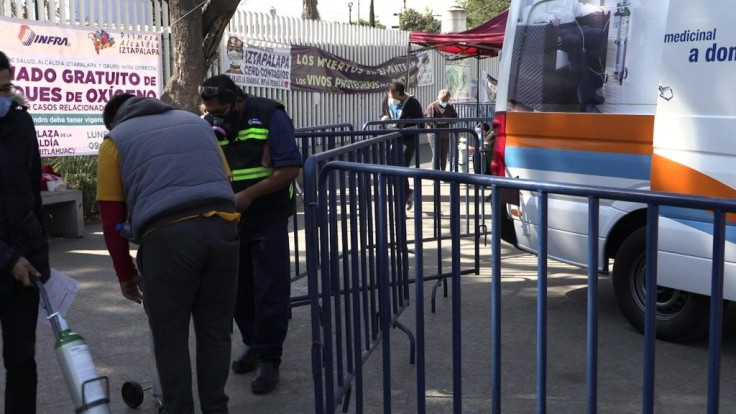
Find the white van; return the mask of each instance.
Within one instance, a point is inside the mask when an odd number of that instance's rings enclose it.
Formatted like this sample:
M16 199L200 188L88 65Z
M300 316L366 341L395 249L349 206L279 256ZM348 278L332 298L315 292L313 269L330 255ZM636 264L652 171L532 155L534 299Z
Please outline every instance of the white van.
M503 51L494 126L498 138L492 168L494 174L528 179L635 189L649 189L726 197L736 196L736 174L730 166L736 154L736 142L727 141L728 131L736 131L736 85L728 80L736 63L736 11L725 2L670 0L512 0ZM685 210L661 208L657 305L657 337L678 342L707 334L711 267L712 215ZM610 259L614 259L612 277L617 301L626 318L643 332L646 206L629 202L601 201L599 271L608 273ZM548 256L578 266L587 266L587 200L558 196L549 198ZM507 206L514 231L503 238L532 253L537 245L537 196L521 191L519 205ZM736 300L736 234L729 224L726 254L725 299Z

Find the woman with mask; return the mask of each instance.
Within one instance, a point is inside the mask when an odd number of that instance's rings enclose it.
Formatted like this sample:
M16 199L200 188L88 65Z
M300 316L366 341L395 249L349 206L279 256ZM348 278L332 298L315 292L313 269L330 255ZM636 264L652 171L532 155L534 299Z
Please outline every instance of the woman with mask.
M433 168L439 167L441 171L446 169L449 146L449 133L438 133L440 134L429 133L428 137L433 156L432 162ZM455 109L449 102L451 95L448 89L441 89L438 94L437 100L431 103L427 108L425 115L427 119L444 118L457 118L458 115ZM438 122L428 124L430 128L445 128L449 127L449 122L436 121ZM439 164L437 159L439 154Z
M41 163L34 123L27 110L27 102L13 83L10 62L6 55L0 51L0 327L2 331L3 363L6 371L4 413L32 414L36 412L37 376L35 357L36 327L39 303L39 294L32 284L33 277L39 277L45 282L50 275L47 237L43 226L42 203L40 192L41 174Z

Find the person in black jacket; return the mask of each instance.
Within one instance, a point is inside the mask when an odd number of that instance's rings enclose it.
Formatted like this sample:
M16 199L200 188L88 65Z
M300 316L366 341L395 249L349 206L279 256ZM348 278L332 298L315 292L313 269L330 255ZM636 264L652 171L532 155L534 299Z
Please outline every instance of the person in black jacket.
M392 82L389 86L388 93L382 103L381 120L391 119L395 120L412 119L424 119L424 114L423 107L416 98L406 93L404 84L400 82ZM411 166L413 156L415 151L418 134L405 134L402 138L404 147L403 154L403 166L407 167ZM398 124L398 128L423 128L423 124L417 123L407 123L403 124ZM407 194L407 209L410 209L412 205L411 196L411 191L407 180L406 184Z
M422 106L416 98L406 93L404 84L399 82L393 82L389 85L388 94L384 99L382 105L382 118L387 116L387 119L401 120L406 119L424 119L424 112ZM410 166L415 150L417 135L404 135L403 139L404 147L404 166ZM398 124L398 128L416 128L421 127L416 123Z
M9 59L0 51L0 323L2 327L4 364L6 371L5 413L36 413L37 376L35 358L35 336L39 302L39 295L32 282L32 276L40 277L42 281L48 280L49 272L48 244L42 218L40 189L41 175L40 157L33 120L26 110L25 100L17 91L12 83Z
M302 157L296 145L293 125L283 105L275 101L245 94L228 75L220 74L205 80L200 88L200 96L207 112L204 118L219 132L218 140L232 172L232 188L235 193L236 207L242 214L239 226L240 241L238 287L234 316L243 344L242 352L236 356L231 366L234 373L241 374L255 371L250 390L258 395L273 392L280 380L280 366L290 315L291 261L289 247L289 219L296 211L294 183L302 164Z

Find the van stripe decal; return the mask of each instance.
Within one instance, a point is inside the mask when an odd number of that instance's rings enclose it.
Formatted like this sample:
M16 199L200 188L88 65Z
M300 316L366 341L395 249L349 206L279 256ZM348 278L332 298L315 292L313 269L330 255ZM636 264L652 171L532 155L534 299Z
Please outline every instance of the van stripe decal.
M576 151L513 147L506 146L505 157L507 167L581 174L644 180L648 180L650 175L651 157L646 155L626 154L603 152Z
M654 118L650 115L591 114L569 113L507 112L506 146L565 150L651 155Z

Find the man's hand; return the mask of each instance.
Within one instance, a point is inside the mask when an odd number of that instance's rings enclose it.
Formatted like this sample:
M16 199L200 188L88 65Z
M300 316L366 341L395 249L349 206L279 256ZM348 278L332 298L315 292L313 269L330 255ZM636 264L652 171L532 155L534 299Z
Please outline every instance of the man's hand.
M243 212L252 204L253 200L248 194L246 190L236 193L236 210L239 212Z
M550 22L554 27L558 27L560 25L561 21L558 17L555 17L551 19Z
M121 291L124 297L139 304L142 303L143 298L143 294L141 290L140 285L142 281L140 275L136 275L136 276L124 282L120 282Z
M33 286L33 282L30 276L40 274L30 262L24 257L20 257L14 266L12 270L12 274L14 279L22 283L25 287L29 287Z

